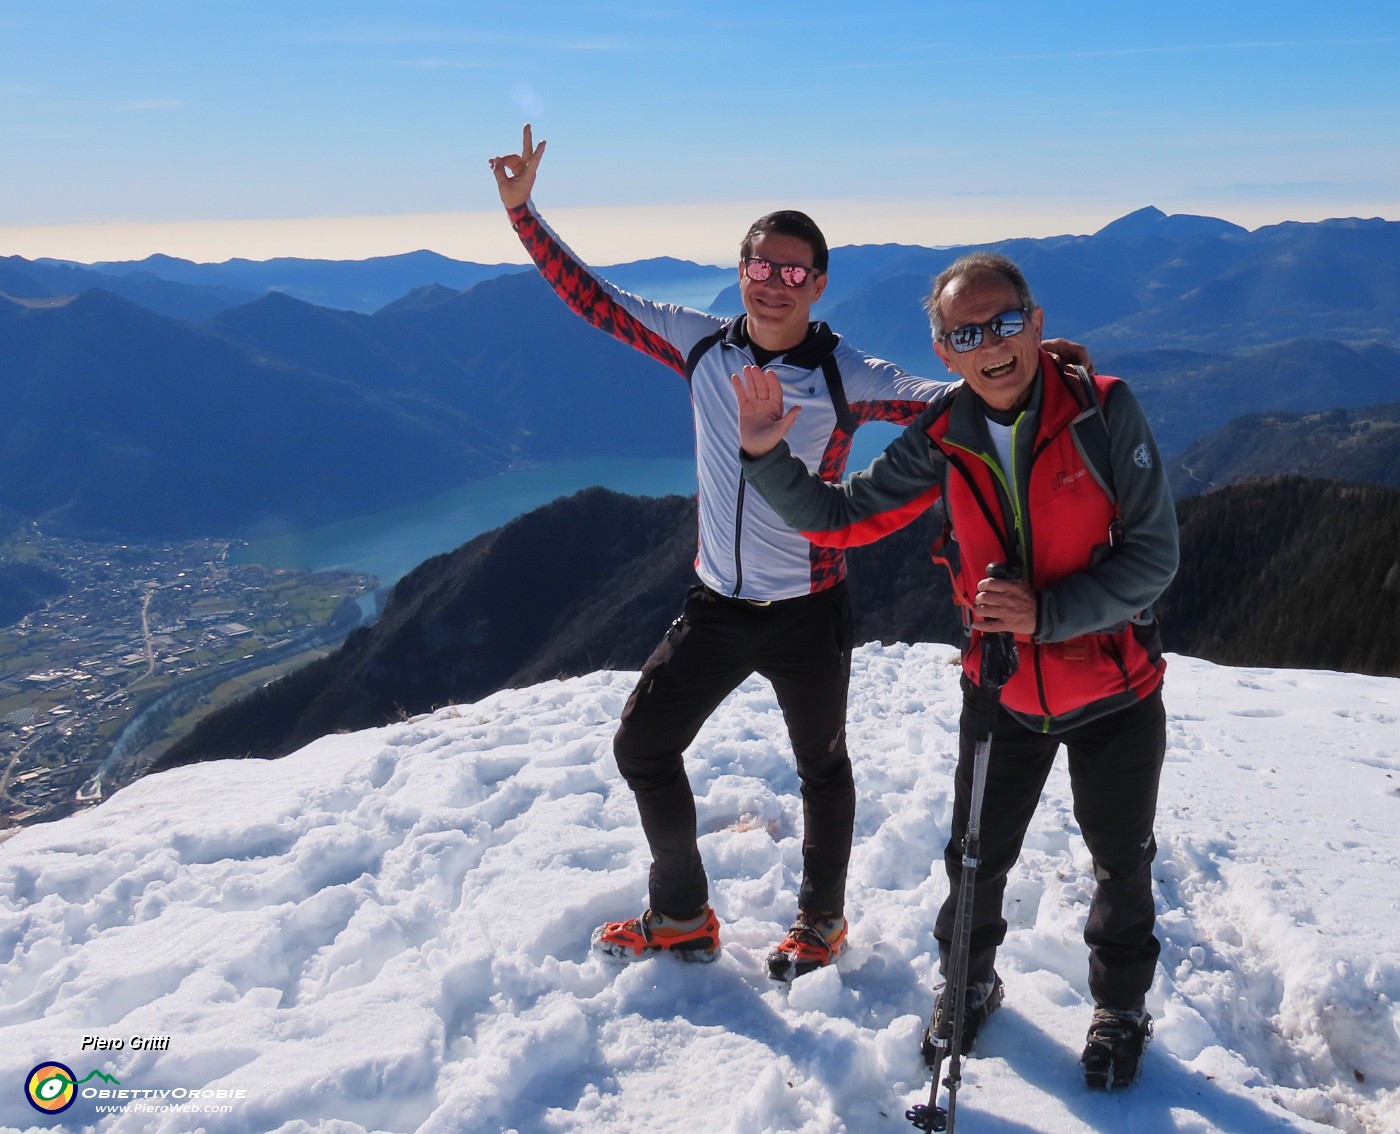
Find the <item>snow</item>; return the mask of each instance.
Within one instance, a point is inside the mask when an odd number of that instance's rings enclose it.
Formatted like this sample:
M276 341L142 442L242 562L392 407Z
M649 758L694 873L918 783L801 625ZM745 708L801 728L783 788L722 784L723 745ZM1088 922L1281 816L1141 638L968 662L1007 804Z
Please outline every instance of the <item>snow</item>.
M619 967L589 954L592 926L643 909L647 858L632 799L611 761L610 737L635 675L613 671L506 692L383 729L325 738L280 761L222 761L145 778L89 812L19 832L0 846L0 1128L41 1130L266 1132L731 1131L747 1134L911 1131L903 1112L929 1095L918 1040L935 987L933 916L947 888L939 860L950 817L958 675L947 646L874 646L856 652L849 728L860 802L848 900L852 945L839 964L782 987L766 979L762 958L792 918L800 853L798 786L776 702L765 682L747 682L715 714L688 756L725 952L714 966L684 965L667 956ZM1089 1015L1082 931L1092 879L1059 761L1007 892L1011 931L999 957L1007 998L965 1065L957 1125L964 1133L1400 1131L1400 680L1321 672L1226 668L1173 655L1166 687L1170 734L1158 825L1157 891L1163 954L1149 1004L1158 1028L1137 1086L1110 1096L1086 1091L1076 1065ZM141 1098L81 1097L56 1118L39 1114L24 1098L30 1070L52 1059L67 1064L88 1091L134 1092ZM83 1049L84 1038L123 1041L122 1049Z

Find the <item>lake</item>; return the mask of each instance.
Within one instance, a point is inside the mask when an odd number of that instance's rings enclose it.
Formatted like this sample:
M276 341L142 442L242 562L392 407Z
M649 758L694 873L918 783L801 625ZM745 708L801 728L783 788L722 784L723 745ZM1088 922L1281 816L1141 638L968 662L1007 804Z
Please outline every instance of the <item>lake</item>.
M376 575L387 588L426 559L452 550L475 536L498 527L535 508L594 485L637 496L694 495L697 487L694 459L593 459L513 471L465 485L421 503L358 517L311 530L253 541L230 555L233 562L312 570L343 569Z

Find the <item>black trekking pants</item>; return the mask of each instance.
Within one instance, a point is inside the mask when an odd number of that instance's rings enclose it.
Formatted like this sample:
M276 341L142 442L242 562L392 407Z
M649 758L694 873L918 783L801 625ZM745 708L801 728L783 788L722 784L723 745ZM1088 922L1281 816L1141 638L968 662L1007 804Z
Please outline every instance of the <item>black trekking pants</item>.
M698 912L708 902L708 886L697 843L695 801L683 764L683 754L707 719L729 693L755 672L772 683L795 754L803 801L803 877L798 899L801 909L841 914L853 833L855 792L844 731L851 656L851 616L844 582L826 591L763 605L726 597L698 585L689 590L682 613L649 658L623 711L613 747L619 769L635 796L652 857L649 879L650 907L679 918Z
M1007 875L1016 860L1060 744L1066 745L1075 816L1093 860L1096 885L1083 935L1090 951L1089 988L1097 1006L1139 1008L1152 981L1161 945L1153 933L1155 921L1151 868L1157 850L1153 830L1165 742L1165 714L1160 687L1146 699L1107 715L1050 735L1032 731L1001 710L993 733L981 819L979 866L976 872L968 975L970 981L990 980L997 948L1008 930L1001 910ZM969 812L976 736L972 713L975 693L965 682L952 831L943 856L951 890L938 915L935 929L944 968L953 934L963 845Z

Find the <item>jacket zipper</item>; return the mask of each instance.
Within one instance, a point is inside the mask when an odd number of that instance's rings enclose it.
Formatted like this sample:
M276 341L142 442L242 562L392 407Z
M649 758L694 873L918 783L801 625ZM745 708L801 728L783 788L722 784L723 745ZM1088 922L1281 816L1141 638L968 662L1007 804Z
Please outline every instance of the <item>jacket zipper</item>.
M1020 560L1023 579L1029 579L1033 573L1024 505L1019 492L1019 480L1017 473L1019 430L1026 417L1022 412L1013 423L1011 437L1011 468L1009 476L1001 469L999 462L986 454L974 453L985 464L1004 492L1011 508L1014 541ZM1038 699L1042 708L1041 732L1048 734L1053 719L1050 713L1044 682L1041 647L1032 639L1029 643ZM1038 455L1032 452L1031 464Z
M1032 648L1033 666L1036 678L1037 695L1041 704L1043 712L1041 726L1041 734L1048 734L1053 718L1049 711L1048 702L1044 685L1041 657L1041 649L1039 644L1032 642Z
M986 454L966 447L944 437L944 442L949 449L954 449L966 454L984 465L1002 487L1003 491L1010 499L1010 494L1006 492L1006 482L998 463ZM966 469L960 469L972 493L994 533L1000 533L1004 527L1005 516L998 519L980 491L975 480ZM1012 549L1008 545L1008 538L1001 538L1003 548L1009 556Z
M1130 675L1120 650L1117 648L1117 644L1111 636L1104 635L1104 649L1119 670L1125 690L1131 689Z
M1011 446L1012 467L1009 486L1004 479L1003 486L1011 503L1014 518L1016 542L1021 561L1022 577L1028 581L1033 577L1030 535L1026 521L1027 512L1019 492L1020 479L1017 475L1017 464L1019 453L1019 430L1026 417L1023 411L1012 425ZM1042 708L1041 732L1048 735L1053 719L1049 709L1047 693L1045 687L1041 645L1031 636L1029 643L1035 676L1037 696ZM1029 464L1033 465L1040 451L1032 450ZM1029 471L1026 479L1029 484Z
M729 597L737 598L741 595L743 581L742 531L747 482L740 470L736 498L736 508L734 520L733 547L735 581ZM724 341L722 349L735 349L750 364L754 364L754 359L740 348Z
M743 568L741 548L744 507L747 480L741 474L737 493L734 532L734 558L735 582L730 596L738 598L742 589L743 575Z

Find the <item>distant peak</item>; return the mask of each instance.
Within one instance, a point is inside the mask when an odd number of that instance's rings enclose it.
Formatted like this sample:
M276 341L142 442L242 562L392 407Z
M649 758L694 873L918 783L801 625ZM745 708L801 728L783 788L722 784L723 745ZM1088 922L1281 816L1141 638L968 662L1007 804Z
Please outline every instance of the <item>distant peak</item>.
M459 296L461 292L437 283L432 283L414 289L402 297L380 308L376 314L424 311L440 306Z
M1144 221L1148 220L1157 221L1168 219L1168 215L1157 207L1148 205L1124 216L1120 222L1137 220Z
M1217 218L1188 214L1167 214L1155 206L1146 206L1117 219L1096 232L1094 236L1122 239L1136 239L1149 236L1177 239L1205 235L1246 234L1248 229Z
M250 307L257 306L276 309L283 308L301 308L314 307L315 305L281 288L273 286L269 288L264 294L246 305Z
M179 268L194 268L196 262L162 253L154 253L140 260L110 261L101 261L86 265L94 270L144 268L149 270Z
M1164 212L1154 206L1148 206L1125 215L1111 222L1096 232L1094 236L1117 236L1140 235L1157 231L1168 218Z

